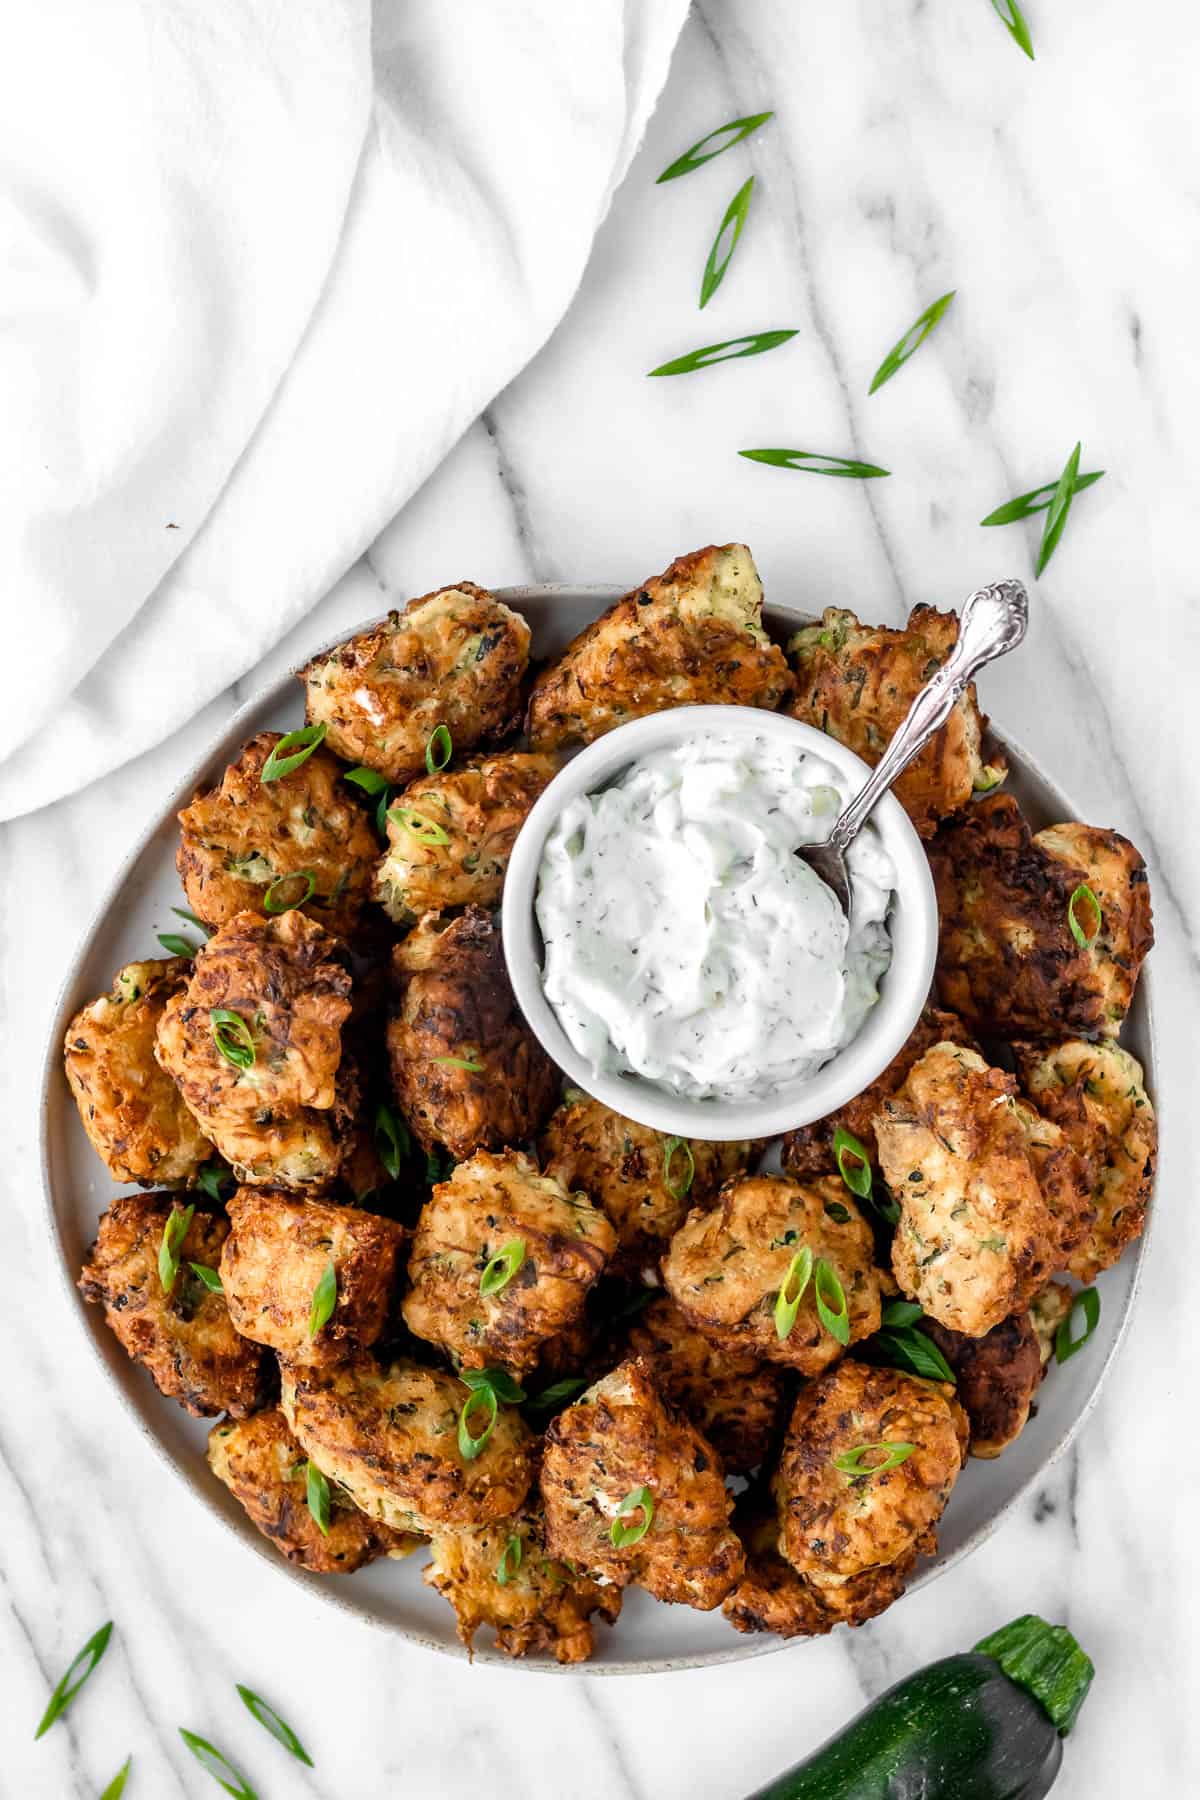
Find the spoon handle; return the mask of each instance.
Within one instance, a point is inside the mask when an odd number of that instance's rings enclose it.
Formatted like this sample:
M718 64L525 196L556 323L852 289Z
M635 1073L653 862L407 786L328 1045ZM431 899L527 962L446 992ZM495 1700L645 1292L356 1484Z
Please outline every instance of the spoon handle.
M1019 645L1025 634L1028 616L1028 597L1020 581L1006 580L972 593L961 611L958 638L947 659L915 697L906 716L868 780L835 823L828 842L843 853L882 796L942 726L978 668Z

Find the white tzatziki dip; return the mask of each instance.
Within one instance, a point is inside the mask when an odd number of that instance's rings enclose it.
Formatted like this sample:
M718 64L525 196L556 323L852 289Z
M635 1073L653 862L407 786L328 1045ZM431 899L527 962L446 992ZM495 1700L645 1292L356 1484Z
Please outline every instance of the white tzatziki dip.
M847 852L853 913L847 922L831 890L793 853L796 845L822 841L852 792L833 764L773 741L715 733L634 760L611 784L568 804L545 842L535 908L544 943L543 990L569 1040L596 1072L636 1074L678 1096L736 1101L770 1097L780 1086L811 1075L857 1035L892 956L886 918L897 875L876 830L867 824Z

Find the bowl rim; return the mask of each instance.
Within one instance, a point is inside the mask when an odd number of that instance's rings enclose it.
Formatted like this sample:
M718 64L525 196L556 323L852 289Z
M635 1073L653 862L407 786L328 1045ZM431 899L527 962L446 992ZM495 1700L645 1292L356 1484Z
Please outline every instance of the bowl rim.
M920 837L893 792L883 795L870 819L896 867L896 885L887 917L893 955L880 983L880 997L851 1041L812 1074L764 1098L741 1101L696 1101L633 1077L595 1071L569 1039L543 990L535 905L543 848L566 804L603 786L643 755L705 734L775 739L834 766L854 794L872 772L857 754L807 723L784 713L738 705L684 705L630 720L577 751L540 794L520 828L511 853L501 901L503 944L509 978L525 1021L551 1058L577 1086L611 1109L659 1132L717 1142L762 1139L804 1126L843 1105L876 1079L905 1044L927 999L936 961L938 912L932 874Z

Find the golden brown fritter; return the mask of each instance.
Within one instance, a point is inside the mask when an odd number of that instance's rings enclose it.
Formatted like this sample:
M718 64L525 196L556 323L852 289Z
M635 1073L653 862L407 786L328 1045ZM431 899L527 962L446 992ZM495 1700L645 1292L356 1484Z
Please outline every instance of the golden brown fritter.
M329 1484L331 1506L328 1533L323 1534L307 1506L307 1458L278 1408L269 1408L239 1423L224 1421L211 1428L206 1456L214 1473L239 1502L256 1528L266 1536L289 1562L320 1574L350 1573L382 1555L399 1558L412 1554L422 1540L365 1517L334 1482Z
M349 1013L351 981L337 940L298 911L267 919L247 911L224 925L197 954L188 987L169 1001L158 1028L156 1053L161 1066L173 1076L186 1102L243 1183L320 1191L335 1178L348 1145L358 1085L342 1058L342 1027ZM247 1031L253 1046L253 1063L244 1068L227 1059L218 1048L216 1031L240 1040ZM236 1014L240 1025L213 1019L214 1010Z
M262 770L282 733L264 732L251 739L224 773L220 785L202 792L179 815L182 833L176 861L191 909L209 926L220 927L245 910L266 913L265 897L271 889L271 910L279 912L305 895L309 875L314 886L301 909L338 936L347 936L358 922L378 855L378 840L368 818L342 781L343 767L320 746L287 775L263 783Z
M433 1561L423 1570L424 1581L446 1597L456 1613L460 1640L470 1648L480 1626L493 1628L496 1648L516 1659L537 1651L551 1651L562 1664L584 1662L593 1651L592 1614L598 1612L611 1624L619 1615L623 1594L613 1586L603 1587L547 1555L541 1513L527 1508L515 1516L473 1529L438 1532L432 1539Z
M1004 1037L1116 1037L1131 1001L1140 967L1154 940L1145 863L1133 845L1117 833L1073 824L1053 826L1033 835L1012 796L997 793L980 801L961 819L945 826L928 846L941 919L937 980L939 999L976 1032ZM1067 914L1073 893L1088 884L1099 900L1102 917L1098 935L1086 947L1076 943ZM1094 911L1085 900L1077 904L1076 919L1086 936L1094 927Z
M872 1368L848 1358L800 1390L772 1485L779 1514L779 1546L786 1560L838 1606L861 1599L842 1592L844 1584L879 1570L907 1573L916 1554L934 1554L935 1530L967 1454L967 1417L947 1387L889 1368ZM888 1454L863 1447L911 1444L912 1452L892 1467L862 1474L837 1467L837 1459L855 1456L869 1468Z
M1029 1419L1032 1402L1046 1370L1031 1316L1025 1311L1005 1319L980 1338L966 1337L927 1319L922 1328L940 1350L956 1375L958 1399L970 1422L970 1454L987 1460L998 1456L1017 1438Z
M877 764L917 694L947 657L958 639L958 616L921 605L912 609L905 629L863 626L852 612L827 607L820 622L802 628L788 643L788 658L796 678L796 694L787 709L797 718L830 734L872 766ZM974 792L994 787L1007 770L1001 755L985 765L981 741L986 722L979 711L975 686L970 684L935 737L893 784L893 790L921 836L931 837L941 819L965 806Z
M170 1292L164 1292L158 1262L164 1231L174 1212L184 1213L184 1206L169 1192L118 1195L98 1222L97 1236L77 1284L85 1300L104 1305L106 1322L130 1357L145 1368L161 1392L199 1418L224 1412L241 1419L265 1403L270 1365L262 1350L235 1333L223 1294L210 1291L190 1265L216 1270L229 1226L224 1214L195 1210L178 1250L178 1267Z
M1014 1079L988 1066L976 1052L953 1044L934 1045L911 1070L903 1087L884 1103L875 1123L882 1172L902 1211L893 1242L892 1267L901 1289L941 1325L980 1338L1012 1313L1024 1310L1051 1272L1062 1265L1063 1245L1078 1237L1079 1220L1090 1215L1086 1170L1055 1127L1018 1101Z
M416 780L396 797L388 812L388 849L374 876L374 896L397 925L410 925L424 913L468 905L494 907L499 901L513 843L530 810L559 767L556 757L512 751L472 761L466 766Z
M772 1443L784 1396L783 1370L761 1362L754 1353L722 1349L691 1326L675 1304L665 1293L634 1317L627 1334L628 1354L639 1358L649 1370L661 1393L688 1417L719 1454L728 1473L744 1473L762 1463Z
M424 768L427 742L440 724L448 729L455 752L462 754L481 740L497 739L518 722L521 683L528 663L530 632L525 620L475 584L464 582L411 600L404 608L310 663L299 675L306 688L308 721L327 724L327 746L352 763L365 765L397 783Z
M440 1143L458 1160L481 1148L498 1149L530 1139L553 1108L559 1089L560 1075L523 1021L508 980L499 928L487 912L473 906L460 916L428 915L393 952L394 1007L386 1035L395 1100L416 1139L426 1151Z
M541 1481L547 1546L553 1556L620 1588L635 1582L662 1601L687 1604L705 1612L718 1606L743 1570L742 1546L728 1524L733 1503L725 1487L720 1459L704 1437L665 1404L646 1369L636 1360L623 1362L553 1421L546 1435ZM645 1489L650 1494L650 1524L637 1541L620 1546L613 1543L613 1529L634 1530L645 1521L645 1507L634 1500Z
M603 1212L583 1193L572 1193L518 1150L494 1154L482 1150L456 1166L449 1179L435 1186L418 1219L408 1266L410 1286L401 1306L405 1323L415 1336L440 1346L467 1369L499 1364L520 1376L537 1364L540 1346L581 1318L587 1294L615 1248L615 1234ZM514 1268L510 1278L492 1292L493 1281L503 1277L505 1266Z
M663 573L626 595L573 640L559 661L538 675L526 715L530 743L538 751L591 741L628 720L681 705L726 703L773 709L793 688L782 651L769 640L762 626L762 586L750 552L744 545L711 546L679 558Z
M154 1053L156 1031L169 998L182 991L192 970L189 958L177 958L128 964L115 975L111 992L90 1002L75 1015L67 1030L64 1047L64 1070L87 1136L116 1182L166 1187L186 1186L212 1154L212 1146L185 1105L171 1077L158 1066Z
M843 1346L820 1320L816 1299L816 1268L822 1260L840 1280L845 1294L851 1344L874 1333L880 1326L880 1287L874 1264L874 1236L840 1177L824 1177L802 1184L779 1175L741 1176L725 1184L712 1211L694 1211L673 1239L662 1265L663 1282L688 1321L719 1345L791 1367L806 1375L815 1375L843 1355ZM806 1246L812 1255L813 1277L804 1289L791 1330L781 1339L776 1327L776 1303L794 1259Z
M746 1168L757 1146L747 1142L724 1144L693 1140L687 1146L623 1117L578 1090L549 1119L539 1145L544 1167L570 1188L581 1187L603 1206L619 1237L618 1265L630 1270L655 1261L692 1208L709 1206L725 1180Z
M859 1139L873 1164L878 1162L874 1131L874 1116L884 1101L899 1090L915 1062L934 1044L947 1041L977 1048L964 1026L954 1015L930 1005L924 1008L909 1039L882 1074L856 1097L827 1117L786 1134L780 1154L785 1171L799 1179L831 1173L836 1166L832 1143L839 1127Z
M723 1604L724 1617L741 1633L770 1633L786 1638L827 1634L839 1623L855 1627L879 1615L900 1596L917 1558L916 1547L893 1562L850 1577L813 1580L795 1570L779 1553L779 1522L777 1513L746 1497L750 1504L739 1501L734 1520L745 1547L746 1565L742 1576Z
M464 1456L459 1446L459 1417L472 1392L450 1374L399 1358L385 1366L366 1355L328 1368L283 1364L281 1405L291 1429L309 1456L330 1480L341 1484L362 1512L399 1530L430 1534L442 1527L476 1526L508 1517L522 1505L533 1476L530 1433L515 1408L500 1404L490 1437L473 1457ZM476 1407L470 1412L470 1432L476 1441L483 1435L487 1410Z
M399 1251L407 1233L392 1220L356 1208L297 1198L280 1191L241 1188L227 1204L232 1229L222 1252L220 1270L231 1317L240 1334L273 1349L283 1358L300 1363L329 1363L343 1360L378 1341L387 1323ZM309 1330L314 1294L330 1265L336 1278L336 1300L332 1314L313 1336Z
M1154 1109L1146 1092L1141 1064L1118 1045L1070 1040L1049 1048L1025 1044L1015 1046L1023 1087L1038 1111L1061 1128L1064 1137L1089 1167L1094 1218L1064 1265L1081 1281L1088 1282L1119 1259L1127 1245L1141 1235L1154 1180L1157 1149L1157 1126Z

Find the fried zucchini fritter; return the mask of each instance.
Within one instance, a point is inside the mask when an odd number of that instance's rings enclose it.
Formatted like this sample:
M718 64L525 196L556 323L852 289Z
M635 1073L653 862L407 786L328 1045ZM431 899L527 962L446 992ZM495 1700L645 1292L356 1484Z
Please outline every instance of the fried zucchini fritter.
M823 1261L838 1278L844 1291L851 1344L873 1334L880 1326L880 1286L874 1263L874 1236L840 1177L821 1177L803 1184L775 1174L740 1177L725 1184L712 1211L694 1211L673 1239L661 1266L665 1287L690 1323L720 1346L785 1365L811 1377L843 1355L843 1346L821 1321L816 1301L817 1267ZM805 1286L791 1330L781 1339L776 1326L776 1302L795 1258L806 1246L812 1255L814 1276Z
M443 1527L477 1526L508 1517L522 1505L533 1477L530 1433L515 1408L500 1405L488 1440L472 1458L459 1448L459 1417L472 1392L449 1374L401 1358L383 1366L367 1354L328 1368L282 1364L282 1407L291 1430L326 1477L339 1483L363 1512L399 1530L431 1534ZM471 1412L470 1431L478 1441L487 1413Z
M169 1294L163 1290L158 1259L165 1229L174 1212L184 1210L173 1193L140 1193L117 1196L98 1222L97 1236L77 1283L85 1300L104 1305L106 1322L130 1357L145 1368L161 1392L198 1418L225 1412L242 1419L266 1402L270 1364L262 1349L236 1334L222 1293L209 1291L191 1265L216 1270L230 1225L223 1214L195 1210L178 1251L178 1268Z
M544 1525L540 1512L528 1508L512 1517L472 1529L438 1532L432 1539L433 1560L423 1571L423 1579L447 1599L456 1613L460 1640L470 1648L481 1625L494 1629L496 1648L515 1659L540 1650L551 1651L562 1664L584 1662L594 1650L590 1616L596 1612L613 1624L623 1603L620 1588L602 1586L548 1556L544 1541Z
M793 716L830 734L874 767L903 720L915 696L949 655L958 637L958 616L921 605L912 609L905 629L863 626L852 612L828 607L819 622L803 628L788 643L788 658L796 678L796 692L787 709ZM892 785L894 791L922 838L931 837L941 819L965 806L974 792L994 787L1007 770L1002 758L985 765L981 745L986 720L980 716L975 686L970 684L935 737Z
M956 1374L958 1400L966 1412L970 1426L970 1455L986 1459L996 1458L1015 1441L1027 1423L1034 1397L1046 1370L1041 1348L1029 1311L1010 1316L976 1339L948 1329L931 1319L922 1326Z
M681 705L726 703L773 709L793 688L782 651L769 640L762 626L762 586L750 552L744 545L711 546L679 558L663 573L626 595L574 639L559 661L541 673L534 684L526 717L530 743L537 751L591 741L628 720Z
M603 1211L583 1193L572 1193L519 1151L481 1152L457 1164L449 1179L435 1186L418 1219L408 1266L410 1286L401 1306L405 1323L415 1336L438 1345L468 1369L500 1364L519 1376L536 1366L541 1346L581 1318L587 1294L615 1248L615 1234ZM514 1272L495 1288L509 1266Z
M264 783L262 770L282 733L264 732L251 739L224 773L219 786L199 793L179 815L182 833L176 864L192 910L209 926L220 927L245 910L266 913L265 897L271 889L271 910L279 911L305 894L311 876L312 892L300 908L337 936L347 936L358 922L378 855L378 840L366 814L351 798L338 760L320 746L289 774Z
M936 981L940 1000L977 1033L1006 1037L1116 1037L1131 1001L1140 967L1154 940L1145 862L1132 844L1115 832L1075 824L1057 825L1033 835L1013 797L999 793L977 802L963 818L945 826L928 846L942 924ZM1080 946L1071 932L1068 909L1077 888L1090 885L1101 907L1101 923L1093 942ZM1076 920L1086 936L1094 930L1094 912L1085 899L1077 903Z
M330 1483L330 1516L328 1534L322 1533L307 1505L307 1459L279 1408L269 1408L239 1423L224 1421L211 1428L206 1456L213 1472L239 1502L255 1526L289 1562L320 1574L350 1573L383 1555L399 1559L412 1553L422 1540L369 1518L356 1508L335 1483Z
M500 738L518 720L521 683L527 666L531 631L523 618L473 583L465 582L414 599L404 608L310 663L299 675L306 688L308 720L327 724L327 746L352 763L365 765L397 783L424 768L426 745L439 724L447 727L456 753L463 753L482 740Z
M334 1180L346 1151L357 1101L357 1082L342 1058L342 1027L350 1011L350 980L338 942L305 915L293 911L271 919L246 911L221 928L197 954L187 989L169 1000L157 1032L156 1056L242 1183L319 1191ZM240 1060L231 1061L218 1049L218 1032ZM222 1021L221 1011L237 1017Z
M665 1404L646 1369L637 1360L621 1363L553 1421L546 1435L541 1484L549 1553L618 1588L636 1583L661 1600L712 1611L731 1588L743 1569L743 1548L728 1523L732 1507L719 1457L703 1437ZM649 1524L634 1542L614 1543L613 1534L645 1526L648 1509ZM649 1493L649 1507L637 1497Z
M111 992L90 1002L72 1018L63 1044L65 1073L86 1134L116 1182L164 1187L187 1186L214 1151L169 1075L155 1062L155 1033L169 999L184 989L192 969L188 958L177 958L128 964L115 975Z
M888 1571L902 1583L917 1554L935 1553L935 1529L965 1460L968 1434L967 1416L946 1387L890 1368L872 1368L848 1358L803 1388L797 1398L773 1484L780 1525L779 1547L786 1560L836 1606L848 1602L852 1610L861 1597L843 1591L846 1584ZM911 1453L893 1467L870 1469L888 1454L875 1446L913 1446ZM837 1459L856 1456L867 1473L838 1468Z
M797 1571L779 1553L779 1520L775 1511L763 1511L760 1503L739 1501L734 1520L747 1553L744 1573L723 1604L724 1617L741 1633L768 1633L786 1638L827 1634L840 1622L854 1628L879 1615L900 1596L917 1557L915 1548L895 1561L842 1579L813 1580Z
M884 1099L896 1094L915 1062L936 1043L950 1041L973 1048L977 1047L957 1017L930 1005L924 1008L909 1039L882 1074L862 1093L831 1114L807 1126L789 1132L782 1141L781 1160L786 1172L800 1180L829 1173L836 1167L832 1141L840 1127L859 1139L873 1164L878 1162L873 1120Z
M884 1101L875 1123L882 1173L902 1212L893 1243L892 1267L900 1288L938 1322L969 1337L981 1337L1014 1312L1023 1311L1054 1269L1062 1266L1065 1245L1076 1240L1091 1212L1086 1169L1052 1125L1016 1099L1016 1082L968 1048L943 1043L926 1052L895 1096Z
M440 1143L458 1160L481 1148L498 1149L530 1139L551 1111L559 1092L559 1073L526 1025L513 996L504 961L500 930L487 912L473 906L457 918L428 914L392 954L394 1004L387 1035L393 1091L399 1108L418 1142L427 1151Z
M688 1417L719 1454L728 1473L744 1473L762 1463L772 1443L784 1396L783 1370L760 1361L752 1352L723 1349L692 1327L668 1295L663 1294L634 1317L627 1334L628 1354L638 1358L649 1370L661 1393Z
M618 1266L631 1271L655 1261L692 1208L710 1204L726 1179L745 1170L757 1146L747 1142L725 1144L696 1140L684 1145L616 1113L577 1090L551 1117L538 1144L544 1167L570 1188L581 1188L602 1205L619 1236Z
M241 1188L227 1204L232 1229L222 1252L220 1272L231 1317L241 1335L270 1347L288 1361L317 1364L341 1361L378 1341L387 1324L399 1250L407 1234L397 1222L356 1208L294 1197L276 1190ZM313 1336L309 1329L314 1295L329 1266L335 1273L336 1297L332 1314Z
M509 751L414 781L394 801L387 814L388 849L374 876L374 896L396 924L410 925L423 914L466 905L493 907L498 904L513 843L533 804L558 770L556 757Z

